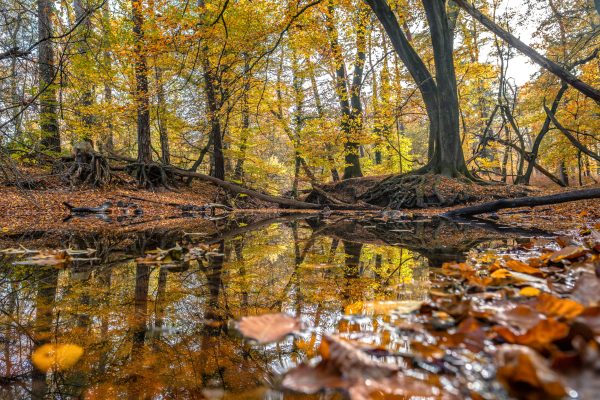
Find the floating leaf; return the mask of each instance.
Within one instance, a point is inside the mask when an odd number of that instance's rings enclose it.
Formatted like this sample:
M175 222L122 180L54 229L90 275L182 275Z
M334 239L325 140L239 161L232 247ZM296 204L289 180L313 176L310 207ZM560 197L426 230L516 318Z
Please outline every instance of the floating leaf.
M540 350L545 348L551 343L565 337L569 334L569 326L554 319L545 319L536 324L534 327L528 330L523 334L516 332L509 328L502 326L495 326L494 331L498 333L503 339L510 343L524 345Z
M285 314L279 313L277 314L266 314L258 316L254 316L244 317L238 322L237 327L242 334L247 337L255 340L261 343L268 343L281 340L286 336L302 328L299 320Z
M36 368L43 372L46 372L50 370L57 371L61 371L69 368L76 364L83 354L83 348L74 344L44 344L35 350L31 355L32 362Z
M494 279L505 279L511 277L511 273L506 269L502 269L502 268L491 273L490 276Z

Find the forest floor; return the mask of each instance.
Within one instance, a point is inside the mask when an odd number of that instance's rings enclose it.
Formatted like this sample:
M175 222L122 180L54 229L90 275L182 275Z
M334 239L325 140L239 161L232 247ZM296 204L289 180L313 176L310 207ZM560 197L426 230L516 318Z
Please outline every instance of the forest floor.
M202 223L210 230L212 226L209 219L195 218L174 205L200 205L225 202L225 193L221 189L207 182L195 181L189 186L182 185L175 191L154 191L139 189L133 185L115 184L102 188L73 188L63 184L54 176L39 176L39 171L28 171L38 173L36 179L43 184L41 189L25 190L12 186L0 185L0 234L13 236L23 232L63 229L75 231L133 231L151 227L181 227L186 224L197 226ZM525 208L500 211L491 217L499 223L557 231L571 229L600 222L600 208L597 200L587 200L534 208ZM574 189L528 187L511 185L499 186L468 185L474 199L471 203L528 195L542 195L566 191ZM97 207L108 201L115 205L119 203L135 203L144 213L135 216L132 209L127 207L112 207L108 214L113 224L92 216L85 218L78 217L65 221L70 215L69 209L62 203L67 202L76 207ZM352 202L384 177L345 181L336 185L327 185L322 187L330 193L335 186L337 198ZM229 195L228 200L235 202L236 212L247 214L271 214L281 212L315 213L314 210L300 210L280 209L275 205L245 197L233 198ZM389 218L409 217L429 218L457 207L420 208L400 211ZM465 189L465 184L446 179L437 185L437 189L444 197ZM336 214L357 214L367 216L381 216L381 211L335 211Z

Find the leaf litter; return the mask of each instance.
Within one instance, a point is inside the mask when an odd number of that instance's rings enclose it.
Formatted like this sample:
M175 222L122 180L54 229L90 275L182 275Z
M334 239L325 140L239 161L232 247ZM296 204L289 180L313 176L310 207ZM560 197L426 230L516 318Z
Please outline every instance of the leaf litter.
M345 307L348 317L363 316L390 329L389 333L407 342L403 349L387 345L385 338L367 340L323 333L317 357L302 362L284 375L281 384L284 389L307 394L340 390L353 400L418 398L453 399L462 398L489 399L513 397L527 399L577 398L579 393L587 393L586 380L571 378L586 373L595 377L600 370L600 244L600 234L594 230L585 231L581 241L562 237L554 241L554 249L546 239L521 246L535 257L490 256L464 263L448 263L433 271L430 299L422 302L406 301L356 302ZM263 343L277 341L301 329L299 321L286 314L269 314L261 316L245 317L236 325L243 335Z

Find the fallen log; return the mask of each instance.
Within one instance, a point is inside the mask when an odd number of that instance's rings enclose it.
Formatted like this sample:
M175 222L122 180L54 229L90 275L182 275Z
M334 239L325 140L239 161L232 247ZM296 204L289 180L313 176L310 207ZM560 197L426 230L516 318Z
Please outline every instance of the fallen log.
M495 212L502 209L525 207L534 207L544 205L549 205L581 200L600 198L600 188L580 190L544 196L515 198L513 199L503 199L472 206L455 209L442 214L441 216L447 218L474 216L479 214Z
M231 192L239 194L243 194L265 201L298 209L318 209L322 208L322 205L300 201L292 199L274 196L258 192L211 176L195 172L193 172L170 166L166 168L174 174L179 176L197 179L210 182Z

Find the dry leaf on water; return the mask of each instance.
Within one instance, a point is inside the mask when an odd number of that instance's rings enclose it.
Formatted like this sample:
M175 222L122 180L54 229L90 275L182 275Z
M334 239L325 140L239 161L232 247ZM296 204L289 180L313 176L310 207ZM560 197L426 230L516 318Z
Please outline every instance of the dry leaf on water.
M533 350L525 346L513 345L503 345L498 348L496 356L496 362L498 366L498 377L505 385L508 389L515 388L522 395L522 389L524 384L535 390L541 390L550 398L563 398L568 393L560 376L549 367L547 362L543 357Z
M83 354L83 348L74 344L44 344L38 348L33 352L31 357L33 365L39 370L43 372L46 372L50 370L57 371L68 369L77 363L77 362Z
M245 337L253 339L261 343L268 343L278 341L290 334L301 329L301 324L298 319L282 313L276 314L266 314L258 316L253 316L243 317L237 324L237 328Z

